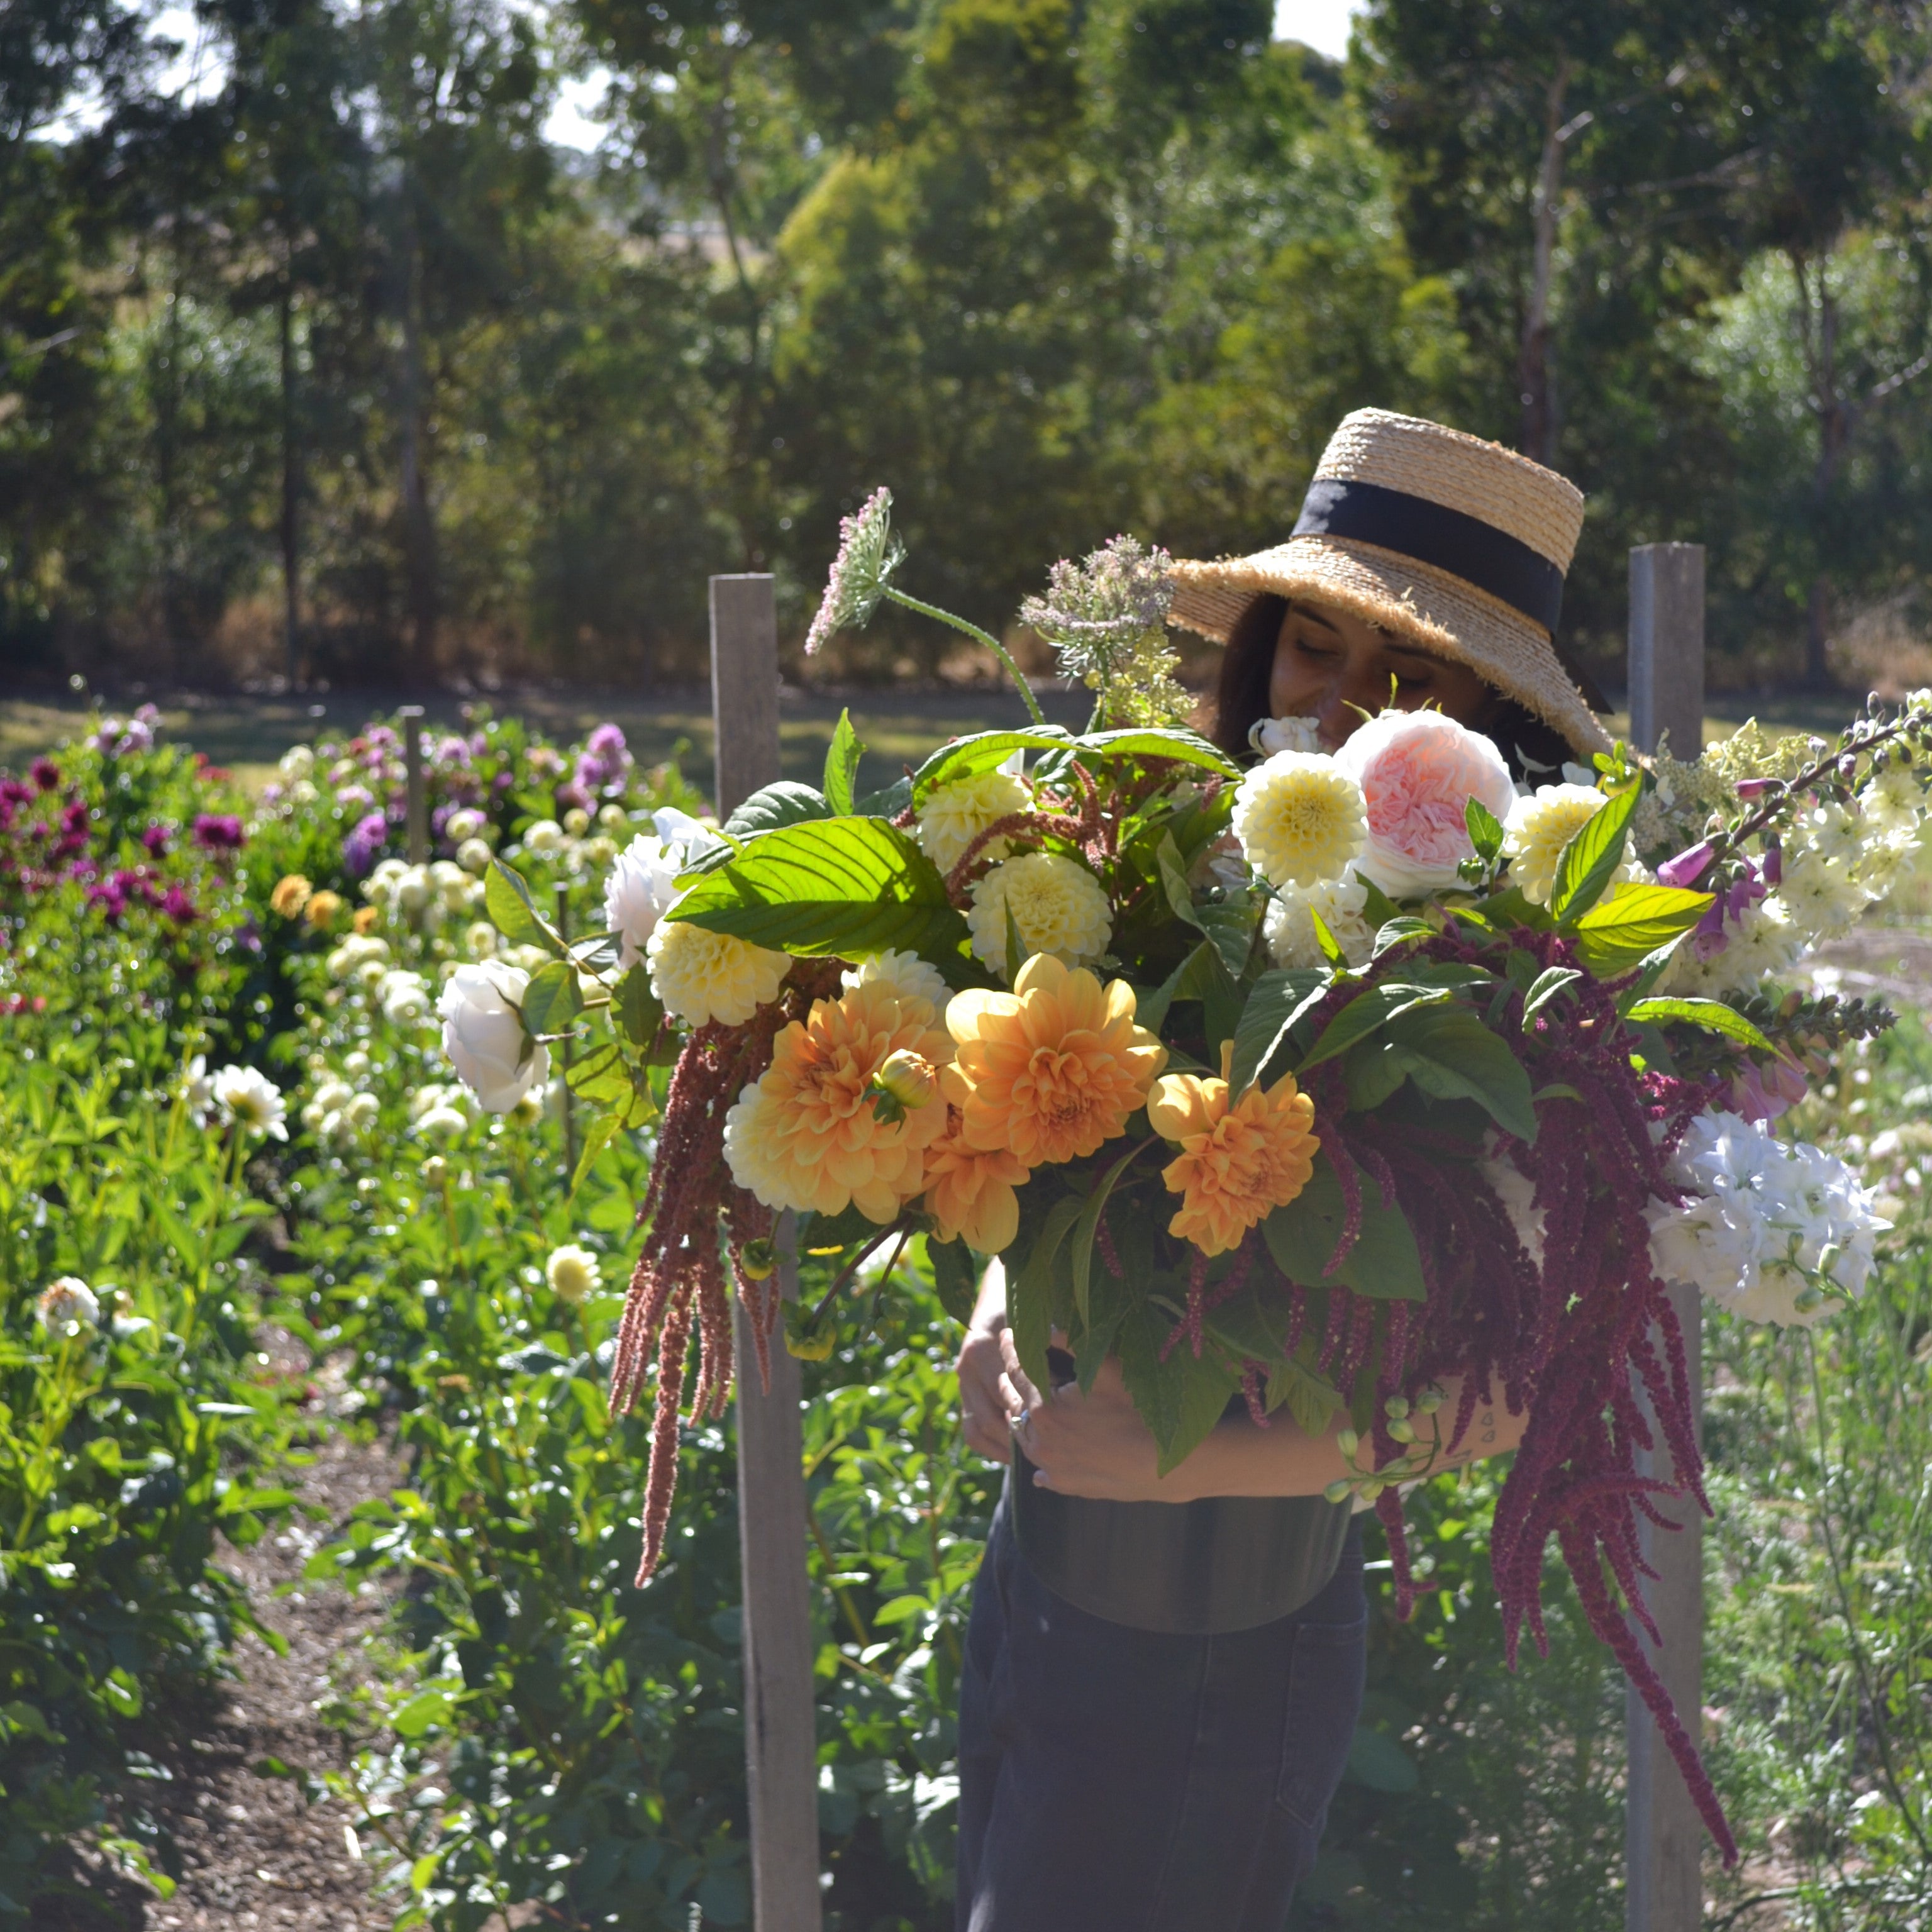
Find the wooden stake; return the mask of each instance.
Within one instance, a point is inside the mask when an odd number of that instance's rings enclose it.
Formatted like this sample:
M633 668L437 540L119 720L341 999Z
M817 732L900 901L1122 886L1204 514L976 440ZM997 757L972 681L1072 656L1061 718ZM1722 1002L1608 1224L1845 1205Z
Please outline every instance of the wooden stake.
M424 709L419 705L400 706L398 714L404 724L406 784L406 853L410 864L420 864L427 861L430 850L421 730Z
M1630 552L1629 677L1633 740L1639 750L1652 751L1667 733L1669 752L1682 760L1694 759L1702 749L1704 670L1705 550L1695 544L1662 544L1638 547ZM1626 1932L1694 1932L1704 1922L1701 1868L1706 1834L1682 1777L1634 1689L1627 1691ZM1701 1732L1701 1652L1703 1630L1702 1513L1686 1498L1663 1510L1683 1526L1676 1534L1640 1524L1644 1556L1659 1574L1647 1594L1664 1642L1646 1649L1694 1740ZM1672 1303L1685 1339L1694 1408L1700 1433L1702 1388L1700 1297L1694 1288L1672 1288ZM1670 1476L1670 1457L1660 1440L1658 1450L1637 1456L1640 1472Z
M739 1506L743 1598L741 1631L754 1904L756 1932L819 1932L821 1926L812 1641L806 1563L808 1514L803 1474L800 1364L776 1336L770 1352L770 1389L763 1390L742 1305L736 1307ZM718 575L710 580L716 805L722 820L748 795L780 776L776 616L771 576ZM798 1294L791 1216L779 1222L780 1282L788 1300Z

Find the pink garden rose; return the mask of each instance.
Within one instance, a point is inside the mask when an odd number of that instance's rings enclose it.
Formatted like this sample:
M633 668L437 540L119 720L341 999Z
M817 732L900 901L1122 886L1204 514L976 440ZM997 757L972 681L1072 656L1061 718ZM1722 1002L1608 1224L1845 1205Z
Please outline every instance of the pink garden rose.
M1506 819L1517 795L1507 765L1491 741L1437 711L1388 711L1364 724L1335 754L1335 761L1363 790L1368 824L1368 843L1353 868L1393 898L1412 897L1458 885L1458 866L1474 853L1466 825L1466 802L1473 796L1499 820Z

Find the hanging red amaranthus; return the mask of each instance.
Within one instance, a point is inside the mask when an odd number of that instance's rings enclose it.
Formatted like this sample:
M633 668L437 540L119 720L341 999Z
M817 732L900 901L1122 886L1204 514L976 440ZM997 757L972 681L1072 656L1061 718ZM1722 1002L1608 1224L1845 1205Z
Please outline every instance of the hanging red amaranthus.
M1683 1335L1651 1258L1646 1203L1678 1198L1666 1169L1689 1120L1712 1102L1707 1088L1638 1070L1616 1008L1619 984L1584 976L1525 1023L1520 990L1492 1022L1545 1098L1533 1146L1504 1137L1495 1148L1534 1184L1543 1254L1536 1260L1466 1146L1377 1113L1350 1114L1340 1066L1330 1062L1312 1081L1325 1143L1342 1180L1348 1221L1331 1276L1360 1226L1362 1176L1400 1205L1417 1239L1427 1294L1423 1303L1376 1301L1331 1286L1320 1356L1346 1388L1376 1322L1381 1330L1372 1443L1376 1468L1400 1461L1408 1447L1390 1433L1390 1397L1411 1404L1434 1382L1460 1375L1462 1395L1443 1444L1451 1454L1465 1438L1478 1408L1500 1400L1529 1423L1495 1510L1491 1557L1512 1666L1524 1626L1546 1654L1540 1599L1544 1551L1552 1537L1565 1558L1588 1623L1616 1655L1648 1706L1726 1862L1736 1862L1736 1844L1700 1756L1630 1622L1658 1641L1641 1586L1656 1574L1640 1553L1639 1517L1674 1530L1658 1502L1686 1500L1707 1513ZM1388 1535L1400 1616L1409 1615L1414 1598L1399 1489L1390 1484L1375 1504ZM1446 937L1388 962L1390 977L1420 958L1494 964L1493 951ZM1520 932L1510 938L1544 968L1574 964L1560 937ZM1642 1474L1636 1460L1662 1435L1675 1479ZM1358 981L1330 996L1336 1010L1362 990ZM1298 1330L1306 1289L1293 1288Z
M808 1012L813 999L837 993L838 963L802 960L794 964L779 998L735 1027L712 1022L696 1031L682 1049L673 1074L647 1190L638 1216L646 1231L618 1329L609 1405L614 1418L634 1404L655 1351L658 1372L638 1585L648 1582L661 1557L675 1488L687 1361L694 1325L699 1340L698 1372L688 1411L692 1424L723 1417L732 1388L734 1353L730 1292L719 1249L719 1219L748 1313L762 1377L769 1382L769 1339L778 1313L778 1292L769 1268L748 1260L748 1245L770 1238L772 1213L734 1182L723 1155L725 1117L742 1088L770 1067L778 1034Z

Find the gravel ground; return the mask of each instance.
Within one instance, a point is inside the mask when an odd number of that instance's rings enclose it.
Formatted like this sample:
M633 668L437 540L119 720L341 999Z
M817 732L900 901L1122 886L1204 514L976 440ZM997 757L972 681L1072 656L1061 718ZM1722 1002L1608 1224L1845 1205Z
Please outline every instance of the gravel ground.
M230 1932L230 1928L300 1928L300 1932L381 1932L393 1915L370 1894L373 1873L353 1840L348 1810L328 1798L309 1801L300 1778L260 1775L254 1768L267 1759L316 1773L340 1761L340 1742L318 1721L316 1707L332 1690L334 1666L382 1618L388 1600L373 1584L355 1594L335 1585L303 1582L303 1564L358 1502L388 1492L400 1472L386 1442L359 1443L331 1430L317 1447L316 1463L301 1474L304 1503L318 1518L296 1517L250 1550L227 1552L226 1564L245 1581L258 1615L288 1643L285 1657L252 1636L243 1639L235 1660L238 1674L214 1706L158 1809L182 1846L186 1873L171 1900L150 1899L132 1932Z

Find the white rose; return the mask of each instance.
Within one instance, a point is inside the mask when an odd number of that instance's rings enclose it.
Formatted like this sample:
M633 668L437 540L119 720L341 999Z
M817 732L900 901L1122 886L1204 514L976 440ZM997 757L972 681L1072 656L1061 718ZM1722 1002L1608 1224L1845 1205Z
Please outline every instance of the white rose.
M460 1077L490 1113L504 1113L513 1108L531 1087L548 1078L550 1058L544 1046L527 1040L518 1006L529 982L526 973L495 959L459 967L445 986L438 1007L444 1022L442 1041L445 1053Z
M620 940L620 970L627 970L640 958L659 920L677 896L676 880L682 864L681 848L669 847L659 838L638 836L616 857L605 882L604 924Z

